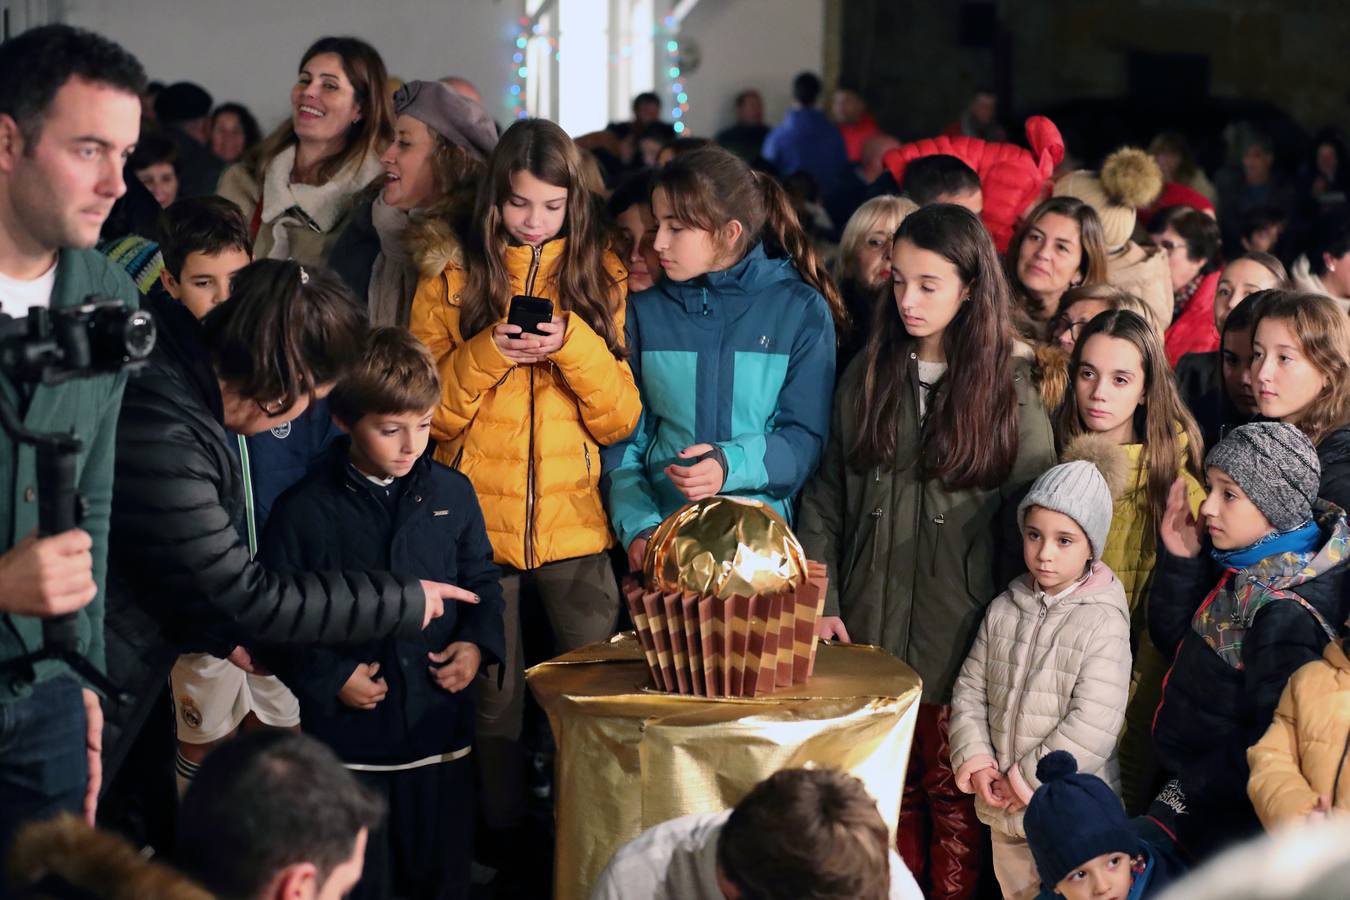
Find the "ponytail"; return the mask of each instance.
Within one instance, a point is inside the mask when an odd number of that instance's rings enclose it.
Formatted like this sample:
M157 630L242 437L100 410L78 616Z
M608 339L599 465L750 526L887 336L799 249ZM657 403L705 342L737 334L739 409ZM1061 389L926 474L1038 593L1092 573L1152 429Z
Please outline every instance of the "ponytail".
M831 310L837 336L845 333L847 313L837 288L821 262L784 190L771 176L755 172L741 159L723 148L710 146L684 153L674 158L655 174L651 190L659 188L665 191L676 219L694 228L718 234L733 220L743 225L742 235L734 249L742 257L754 240L762 238L767 256L790 259L805 283L823 296Z
M835 283L820 260L810 239L803 228L786 192L776 179L764 172L753 172L752 176L761 193L764 212L764 223L760 231L767 255L772 257L785 256L791 260L803 280L823 296L829 306L834 322L836 335L845 335L848 322L847 311Z

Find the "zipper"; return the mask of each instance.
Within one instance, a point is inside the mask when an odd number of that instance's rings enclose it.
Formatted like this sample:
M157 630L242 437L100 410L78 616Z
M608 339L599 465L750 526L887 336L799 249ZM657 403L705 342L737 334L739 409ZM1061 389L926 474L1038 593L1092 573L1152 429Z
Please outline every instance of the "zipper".
M707 297L707 291L705 287L701 288L702 298L702 315L705 317L709 316L710 312Z
M534 286L540 264L542 250L542 246L532 246L532 259L525 285L525 294L528 296L534 296Z
M527 487L524 544L524 560L526 570L534 568L534 551L533 540L535 505L535 366L529 366L528 388L529 400L528 409L529 421L527 467ZM542 249L539 245L532 248L532 259L525 283L525 292L527 296L534 296L534 287L540 265Z
M1009 721L1009 746L1013 759L1017 757L1016 746L1017 724L1019 719L1025 693L1029 681L1036 644L1039 633L1046 620L1048 611L1042 600L1040 607L1036 624L1033 629L1029 643L1032 656L1028 657L1025 672L1014 701L1013 714Z
M529 422L527 464L527 488L524 545L524 560L526 570L534 569L533 556L533 542L535 495L535 469L534 456L535 428L534 367L530 365L529 380Z
M588 473L588 482L592 474L592 467L588 444L583 443L583 448L587 472Z
M945 525L945 516L940 513L932 518L932 524L939 527L934 533L933 537L932 554L930 560L930 574L935 577L937 576L937 562L938 550L941 538L937 532L941 530L941 526Z
M1150 734L1155 736L1157 722L1165 705L1168 686L1183 645L1185 635L1177 645L1172 662L1165 675L1160 688L1160 698L1150 726ZM1192 620L1207 608L1214 600L1235 573L1234 569L1226 569L1220 581L1193 615Z

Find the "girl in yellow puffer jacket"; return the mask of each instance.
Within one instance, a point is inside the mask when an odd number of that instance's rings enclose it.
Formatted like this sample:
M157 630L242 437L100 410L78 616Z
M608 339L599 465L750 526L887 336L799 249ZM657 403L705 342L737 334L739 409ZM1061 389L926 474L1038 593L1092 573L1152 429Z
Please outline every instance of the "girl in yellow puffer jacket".
M1284 689L1272 723L1261 740L1246 752L1251 771L1247 792L1263 825L1269 829L1332 813L1339 815L1350 813L1350 768L1346 764L1350 746L1350 640L1328 642L1322 659L1307 663L1294 674Z
M1128 811L1137 815L1155 794L1156 765L1153 760L1149 723L1158 703L1166 662L1149 640L1145 617L1146 601L1156 557L1157 525L1173 481L1184 480L1193 513L1205 498L1199 464L1204 452L1197 424L1178 396L1159 333L1136 312L1112 309L1095 317L1078 337L1069 366L1070 385L1058 422L1060 444L1098 440L1116 444L1131 466L1126 490L1115 500L1113 520L1102 559L1123 583L1130 610L1133 657L1130 698L1120 749L1122 792Z
M479 679L477 759L484 780L484 814L493 829L515 828L524 819L524 762L520 744L524 694L521 615L543 607L559 653L611 635L619 605L618 588L606 552L613 541L599 491L601 447L626 438L640 419L640 401L623 344L626 271L608 245L597 199L586 189L578 148L556 124L538 119L518 122L503 135L492 154L461 249L453 245L443 271L421 279L413 302L410 329L434 352L444 391L431 421L437 459L468 476L478 495L496 562L502 566L506 652L503 680ZM552 302L552 317L530 332L506 322L519 294Z

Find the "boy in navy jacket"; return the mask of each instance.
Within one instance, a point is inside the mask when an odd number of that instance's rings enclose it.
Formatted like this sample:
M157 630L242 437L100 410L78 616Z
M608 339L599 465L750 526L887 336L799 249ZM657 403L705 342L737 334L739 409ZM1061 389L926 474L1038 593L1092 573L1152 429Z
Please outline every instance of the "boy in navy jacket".
M502 660L504 644L499 577L475 493L467 478L425 456L432 410L441 393L429 352L402 328L374 330L366 359L329 396L334 420L349 437L334 445L328 462L283 495L272 510L258 557L279 573L364 569L393 571L454 584L477 595L478 603L454 603L415 640L388 639L373 644L274 654L273 667L300 700L302 729L327 742L351 770L390 801L387 824L369 837L363 878L351 897L467 897L473 824L471 748L474 718L471 684L483 667Z

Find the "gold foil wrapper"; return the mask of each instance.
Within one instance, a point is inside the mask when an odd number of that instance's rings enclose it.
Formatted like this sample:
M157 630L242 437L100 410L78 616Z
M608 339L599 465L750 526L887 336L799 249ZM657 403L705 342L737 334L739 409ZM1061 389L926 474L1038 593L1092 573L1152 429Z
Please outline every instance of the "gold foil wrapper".
M664 592L692 592L724 599L737 595L774 594L793 590L806 580L807 562L803 549L783 519L764 502L728 496L717 496L685 505L661 523L649 541L644 559L644 576L648 589Z
M819 643L812 680L766 696L725 698L658 693L649 689L649 670L643 647L631 632L571 652L527 671L528 685L548 716L558 746L555 775L556 823L555 897L559 900L585 900L614 852L645 829L681 815L718 811L735 805L755 784L782 768L811 766L839 768L863 780L894 837L921 689L920 679L912 669L878 647ZM736 601L699 600L699 618L725 617ZM703 636L715 652L714 628ZM753 614L747 598L741 598L747 614Z

